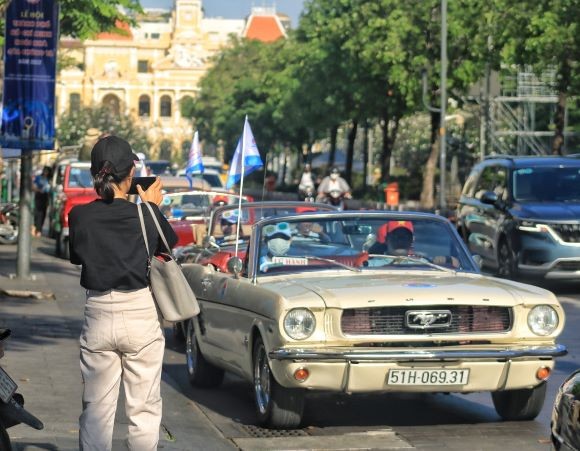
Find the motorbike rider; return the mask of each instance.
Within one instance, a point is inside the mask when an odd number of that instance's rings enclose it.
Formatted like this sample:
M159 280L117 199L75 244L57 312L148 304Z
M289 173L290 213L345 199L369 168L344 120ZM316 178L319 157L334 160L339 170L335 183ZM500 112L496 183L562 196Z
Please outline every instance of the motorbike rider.
M323 201L329 196L331 192L339 192L344 198L348 199L352 199L351 193L351 189L349 185L344 178L340 177L340 172L337 167L332 167L328 176L323 179L318 187L318 192L317 201Z
M299 193L301 198L313 197L315 189L314 179L311 170L311 165L307 163L304 167L304 171L301 176L299 184Z

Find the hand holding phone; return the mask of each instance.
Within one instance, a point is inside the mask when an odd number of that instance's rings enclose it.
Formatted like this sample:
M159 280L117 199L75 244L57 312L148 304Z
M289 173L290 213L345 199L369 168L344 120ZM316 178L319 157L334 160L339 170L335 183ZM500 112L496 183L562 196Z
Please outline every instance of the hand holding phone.
M146 177L133 177L131 185L128 194L140 194L137 190L137 185L140 185L145 192L156 180L158 178L154 176L148 176Z
M159 206L163 200L161 179L158 177L154 177L154 182L145 189L141 184L137 183L137 190L142 202L150 202L154 203Z

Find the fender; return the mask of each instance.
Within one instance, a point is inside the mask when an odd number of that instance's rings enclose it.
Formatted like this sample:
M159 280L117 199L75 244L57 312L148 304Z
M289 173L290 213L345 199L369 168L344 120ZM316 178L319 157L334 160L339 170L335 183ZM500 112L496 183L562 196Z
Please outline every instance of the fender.
M6 403L0 401L0 420L5 427L8 428L22 423L26 424L35 429L42 430L44 427L43 423L37 418L26 410L23 406L24 402L23 396L17 393L12 396L12 398Z

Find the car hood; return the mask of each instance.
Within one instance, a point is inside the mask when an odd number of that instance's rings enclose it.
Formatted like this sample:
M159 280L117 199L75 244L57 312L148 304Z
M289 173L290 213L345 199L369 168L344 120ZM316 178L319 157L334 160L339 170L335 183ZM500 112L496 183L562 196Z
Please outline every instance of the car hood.
M474 274L455 274L435 275L431 272L416 272L376 274L373 270L373 274L345 277L343 273L341 277L298 277L268 284L270 289L278 292L288 299L299 293L301 299L305 289L319 296L328 308L357 308L406 304L419 305L448 304L452 303L476 305L494 305L511 306L519 304L528 304L557 302L549 291L530 285Z
M554 202L548 203L533 203L519 204L513 208L513 215L521 219L527 219L539 221L546 220L546 221L563 220L577 220L580 216L580 203Z
M81 193L67 194L67 198L66 202L70 205L78 205L88 203L98 198L98 196L94 190Z

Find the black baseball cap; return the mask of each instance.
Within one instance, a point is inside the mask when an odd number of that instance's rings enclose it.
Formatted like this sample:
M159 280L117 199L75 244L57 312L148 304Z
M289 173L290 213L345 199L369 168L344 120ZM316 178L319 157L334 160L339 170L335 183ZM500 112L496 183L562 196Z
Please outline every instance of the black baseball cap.
M121 138L116 136L106 136L96 142L91 152L91 173L93 176L97 175L104 165L105 161L109 161L112 165L116 174L129 170L135 161L139 161L139 157L133 153L131 146L128 142Z

